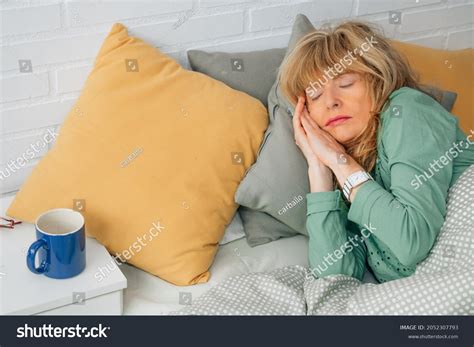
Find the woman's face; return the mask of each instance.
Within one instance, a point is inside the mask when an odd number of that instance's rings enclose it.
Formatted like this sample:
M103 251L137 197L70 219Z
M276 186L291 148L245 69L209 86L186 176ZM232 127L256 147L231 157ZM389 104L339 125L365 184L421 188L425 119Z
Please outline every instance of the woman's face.
M307 106L310 116L318 125L322 129L326 131L334 137L339 143L344 144L358 136L365 128L368 123L370 118L371 102L365 81L362 75L357 73L344 73L330 80L319 89L307 88L306 93Z

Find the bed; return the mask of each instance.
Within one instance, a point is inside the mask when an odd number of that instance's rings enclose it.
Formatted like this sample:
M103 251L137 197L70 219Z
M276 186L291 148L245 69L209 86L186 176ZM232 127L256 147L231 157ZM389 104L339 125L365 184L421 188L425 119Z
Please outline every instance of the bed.
M122 265L122 270L129 281L124 300L124 315L325 315L474 315L474 166L470 166L450 189L448 197L446 220L428 257L418 264L415 274L408 277L379 284L367 269L363 281L344 275L335 275L316 279L308 276L307 249L308 238L302 235L280 239L264 245L250 248L243 237L220 247L212 267L210 281L204 284L184 287L175 286L130 266Z
M253 248L248 246L244 237L221 246L211 267L211 278L207 283L190 286L177 286L127 264L122 264L120 268L127 278L128 286L124 294L124 315L166 315L183 308L190 304L210 289L227 279L239 275L266 272L285 267L295 265L307 267L308 238L302 234L288 238L284 238ZM367 270L363 282L372 283L377 283L372 274Z

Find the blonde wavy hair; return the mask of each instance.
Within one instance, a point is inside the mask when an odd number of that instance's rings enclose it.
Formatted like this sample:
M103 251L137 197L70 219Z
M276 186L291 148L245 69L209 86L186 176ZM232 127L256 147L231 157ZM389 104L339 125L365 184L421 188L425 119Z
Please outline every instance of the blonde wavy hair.
M365 129L358 136L347 143L343 144L347 152L351 156L369 173L375 166L377 154L377 134L380 122L380 115L389 96L393 91L405 86L423 91L439 101L440 96L422 89L417 76L404 57L390 45L388 39L384 37L380 30L371 24L358 21L346 21L333 28L327 26L310 32L300 39L293 50L285 57L278 71L279 86L284 96L295 106L299 95L304 95L311 82L318 81L324 70L344 60L347 55L372 37L375 42L368 50L356 57L352 62L342 73L358 73L365 77L372 105L369 122Z

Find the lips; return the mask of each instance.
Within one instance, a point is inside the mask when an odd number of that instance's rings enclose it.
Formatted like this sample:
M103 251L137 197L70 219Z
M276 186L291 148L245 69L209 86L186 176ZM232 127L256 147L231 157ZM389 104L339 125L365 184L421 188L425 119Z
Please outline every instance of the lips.
M331 118L326 122L325 126L333 126L338 125L342 123L351 118L353 118L347 115L338 115L336 116Z

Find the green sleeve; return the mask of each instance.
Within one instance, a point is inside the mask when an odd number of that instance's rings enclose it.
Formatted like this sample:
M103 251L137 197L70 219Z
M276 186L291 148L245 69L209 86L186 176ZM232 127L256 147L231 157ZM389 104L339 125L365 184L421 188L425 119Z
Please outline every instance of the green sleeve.
M344 274L362 280L365 270L366 257L367 251L366 246L358 233L357 226L350 222L351 227L347 226L348 222L347 217L347 207L342 199L340 190L326 192L317 192L307 194L307 218L306 225L309 236L309 262L312 274L316 277L323 277L334 274Z
M386 190L375 181L368 181L360 186L348 214L350 220L361 225L369 225L373 227L374 236L383 242L395 255L401 263L407 266L414 266L426 257L434 242L444 221L446 210L446 198L452 176L453 145L456 140L456 124L451 115L439 105L426 96L408 93L393 102L403 106L401 114L396 117L386 114L382 121L382 147L388 163L390 185Z

